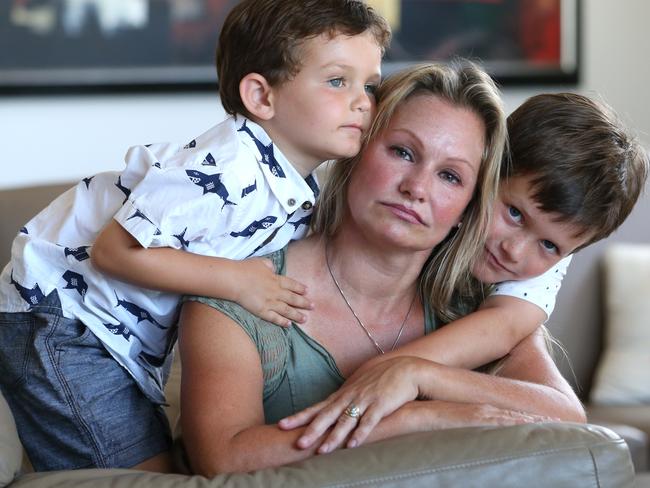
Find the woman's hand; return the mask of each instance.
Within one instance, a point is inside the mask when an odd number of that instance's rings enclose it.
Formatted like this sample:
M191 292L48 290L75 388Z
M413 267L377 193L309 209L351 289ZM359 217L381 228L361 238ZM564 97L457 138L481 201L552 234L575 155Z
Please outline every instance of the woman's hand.
M372 430L380 421L408 402L417 398L419 394L419 373L429 362L421 359L410 357L400 357L384 361L351 376L341 388L323 401L280 421L278 425L285 431L309 424L302 436L297 440L297 446L303 449L311 447L329 428L334 427L318 448L317 453L327 453L337 448L350 436L346 443L346 447L355 447L364 442ZM359 410L360 416L356 418L346 414L346 409L355 405Z
M313 304L304 296L307 290L304 285L288 277L276 274L272 263L269 259L257 258L252 258L237 262L238 268L238 284L235 300L241 306L255 315L267 321L280 326L289 327L292 321L300 324L305 321L306 317L300 310L309 310L313 308Z

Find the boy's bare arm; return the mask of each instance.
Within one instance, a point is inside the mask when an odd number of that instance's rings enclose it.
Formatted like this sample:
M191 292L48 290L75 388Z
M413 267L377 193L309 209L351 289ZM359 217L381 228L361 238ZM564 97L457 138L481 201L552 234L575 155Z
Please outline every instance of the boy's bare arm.
M414 356L449 366L473 369L505 356L522 340L530 334L547 319L545 312L530 302L511 296L500 295L488 297L478 310L459 319L427 335L400 347L396 350L374 358L359 369L359 373L364 371L365 367L373 365L391 358L403 356Z
M261 318L286 327L291 321L302 322L305 316L298 310L311 308L311 304L304 296L306 289L304 285L290 278L275 274L270 260L257 258L239 261L222 258L205 256L170 248L144 248L114 219L105 228L96 240L91 252L92 264L99 270L115 278L145 288L182 294L202 295L234 301Z

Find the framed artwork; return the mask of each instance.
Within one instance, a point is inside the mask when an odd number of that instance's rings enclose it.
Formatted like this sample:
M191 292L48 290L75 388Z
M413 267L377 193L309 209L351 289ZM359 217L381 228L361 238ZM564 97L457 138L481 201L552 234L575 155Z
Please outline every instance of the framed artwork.
M579 57L579 0L367 0L373 5L390 21L393 32L393 40L385 58L388 70L416 61L443 61L459 56L477 61L501 83L575 83L578 79Z
M225 17L238 0L1 0L0 5L0 44L6 47L0 51L0 92L110 91L122 90L215 89L217 82L214 53L219 31ZM385 58L384 73L415 62L448 60L456 56L467 57L480 63L501 83L571 83L577 81L579 64L579 0L366 0L389 20L394 33L392 45Z

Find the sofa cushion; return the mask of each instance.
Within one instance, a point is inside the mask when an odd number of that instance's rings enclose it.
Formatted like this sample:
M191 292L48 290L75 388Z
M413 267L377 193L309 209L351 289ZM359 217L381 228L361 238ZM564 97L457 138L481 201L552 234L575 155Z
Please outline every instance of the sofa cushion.
M650 245L638 244L618 244L609 248L604 255L605 344L604 351L599 362L591 395L591 402L599 404L622 405L645 404L650 405L650 317Z
M22 447L18 437L13 416L2 394L0 392L0 487L4 487L11 482L20 470L22 459Z
M536 488L621 487L634 486L634 472L627 447L622 439L609 430L598 426L564 423L550 423L499 427L483 427L442 430L405 436L315 457L282 467L244 473L217 476L210 480L199 476L165 475L128 470L82 470L74 472L57 472L27 475L16 481L12 488L41 488L56 486L73 486L93 488L138 486L159 488L258 487L387 487L407 486L411 488L438 486L481 487L491 486Z
M599 412L605 416L599 417L605 420L599 420L598 416L598 412L594 415L595 419L593 419L590 411L588 409L589 422L600 425L612 430L624 440L628 447L636 473L648 471L648 450L650 446L647 433L643 430L632 425L617 422L605 412ZM606 406L602 409L618 408Z

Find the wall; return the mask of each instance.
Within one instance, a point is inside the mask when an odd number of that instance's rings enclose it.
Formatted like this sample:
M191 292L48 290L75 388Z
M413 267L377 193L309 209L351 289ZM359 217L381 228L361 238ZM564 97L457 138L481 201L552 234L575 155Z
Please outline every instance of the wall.
M164 95L127 95L36 97L22 97L0 98L0 166L2 170L0 189L25 186L33 184L74 181L97 172L122 168L125 151L132 145L168 141L189 141L225 116L216 94L185 93Z
M33 97L0 98L0 188L20 187L40 183L76 180L99 171L120 168L124 152L129 145L168 140L187 141L224 116L215 94L169 94L169 95ZM646 0L626 0L622 2L607 0L583 0L583 78L579 87L571 87L589 94L600 94L634 127L640 132L645 143L650 142L650 108L646 91L650 83L650 65L646 62L648 43L645 33L650 12L650 3ZM606 244L600 243L578 254L565 281L550 328L565 345L571 357L585 357L594 360L600 345L599 335L594 325L600 320L600 311L592 298L598 296L598 275L597 262ZM617 241L650 242L650 195L646 194L624 226L608 240L607 244ZM507 108L511 110L532 93L549 89L545 87L530 87L526 89L508 89L503 92ZM574 367L579 383L585 387L590 383L589 362L576 361Z

